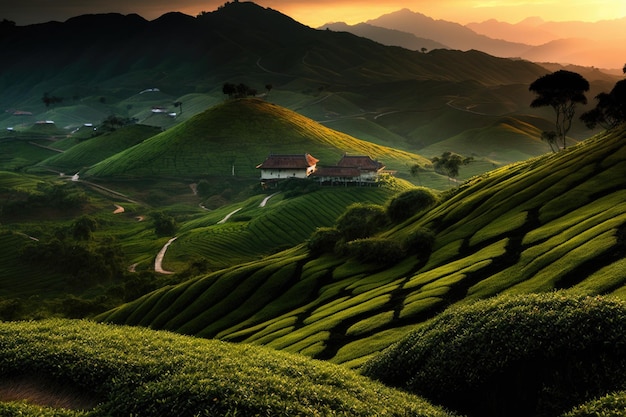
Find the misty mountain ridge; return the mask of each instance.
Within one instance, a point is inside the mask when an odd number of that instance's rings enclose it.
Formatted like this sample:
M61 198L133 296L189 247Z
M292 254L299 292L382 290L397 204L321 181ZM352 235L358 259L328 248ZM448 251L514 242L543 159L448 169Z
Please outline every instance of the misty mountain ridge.
M350 25L331 23L321 26L333 30L343 30L375 40L384 44L406 47L414 50L429 49L426 41L422 41L422 46L415 47L401 35L394 36L391 32L381 33L371 27L376 27L410 33L420 40L427 39L444 45L448 48L463 50L475 49L499 57L527 59L534 62L553 62L565 65L570 64L609 69L621 69L623 65L623 56L626 56L626 33L623 29L626 22L626 18L595 22L548 22L536 17L527 18L515 24L500 22L495 19L464 25L443 20L436 20L425 15L405 8L364 22L370 26L366 32L362 24Z

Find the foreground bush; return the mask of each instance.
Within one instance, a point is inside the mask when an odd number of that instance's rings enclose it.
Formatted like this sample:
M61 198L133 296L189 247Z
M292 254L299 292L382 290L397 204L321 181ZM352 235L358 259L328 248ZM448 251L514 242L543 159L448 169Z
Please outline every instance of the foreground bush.
M569 412L563 415L563 417L623 417L626 413L626 392L620 390L620 392L609 394L600 398L595 399L576 407Z
M446 417L451 415L417 397L388 388L342 367L300 356L249 345L238 345L139 328L111 326L83 321L49 320L50 321L0 323L0 373L3 383L31 375L80 391L84 401L85 393L92 395L94 408L81 411L58 410L16 403L0 404L0 415L101 417L105 416L168 417L215 416L364 416L381 415Z
M326 227L320 227L312 234L307 243L307 247L313 256L318 256L324 253L332 253L337 243L341 238L341 233L336 228Z
M430 189L423 187L412 189L400 193L389 202L387 208L387 213L390 219L394 222L399 223L409 218L415 214L432 206L437 203L438 199L437 195Z
M429 258L436 240L436 234L427 228L419 228L408 235L404 242L405 250L409 253L415 254L421 258Z
M620 301L601 297L585 297L559 292L549 294L517 296L503 296L466 306L452 308L441 314L364 366L363 373L390 385L402 388L470 416L556 416L588 400L626 387L626 304Z
M366 238L371 236L378 232L386 225L387 217L385 213L385 209L381 206L373 204L356 203L347 207L345 211L337 220L335 226L346 242L352 240Z
M347 243L344 248L346 255L353 256L362 262L378 264L379 265L386 265L396 263L405 257L404 247L392 239L378 238L368 238L366 239L358 239Z

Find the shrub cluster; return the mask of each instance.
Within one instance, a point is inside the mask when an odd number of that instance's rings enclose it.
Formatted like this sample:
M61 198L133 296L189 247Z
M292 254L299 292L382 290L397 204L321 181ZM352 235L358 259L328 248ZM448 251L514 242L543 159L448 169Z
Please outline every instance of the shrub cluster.
M354 257L363 262L374 263L382 265L392 264L398 262L405 256L405 252L403 246L395 240L382 238L368 238L366 239L358 239L348 242L345 246L345 252L349 255Z
M385 210L382 206L373 204L356 203L349 206L343 214L337 219L335 227L341 233L342 237L346 242L358 239L366 238L373 235L383 229L387 224L387 218Z
M314 256L318 256L324 253L335 253L339 255L352 256L363 262L367 262L379 264L391 264L399 261L408 254L415 254L422 258L428 258L432 250L435 240L435 234L428 229L422 228L415 230L403 241L386 238L372 237L388 225L388 209L378 205L357 203L349 206L336 222L335 226L319 228L312 234L307 243L310 253ZM432 205L436 200L425 199L421 190L417 190L423 201L430 201ZM416 201L409 198L402 201Z
M396 223L399 223L411 217L417 213L430 207L436 204L438 200L437 195L430 189L423 187L419 187L402 192L389 201L387 208L387 214L391 220Z
M556 416L585 401L626 387L626 303L615 299L574 295L562 291L548 294L516 296L502 296L468 305L451 308L365 365L363 374L393 386L400 387L469 416Z
M340 232L335 227L321 227L314 232L309 239L307 244L310 251L313 256L318 256L324 253L330 253L334 251L337 243L341 240L342 236Z

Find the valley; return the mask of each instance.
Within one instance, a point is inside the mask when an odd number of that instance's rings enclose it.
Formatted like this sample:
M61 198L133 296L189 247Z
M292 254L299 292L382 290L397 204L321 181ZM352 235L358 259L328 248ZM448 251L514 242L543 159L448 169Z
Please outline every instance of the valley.
M8 58L0 74L0 402L0 415L51 416L211 416L215 415L338 416L402 415L417 416L549 416L618 415L626 401L626 331L626 131L623 124L589 129L577 116L595 107L597 94L609 91L624 78L595 68L562 66L494 56L477 50L449 50L434 43L428 52L389 46L335 28L314 30L276 11L247 2L235 2L195 17L172 12L150 22L137 15L101 14L0 31L0 51ZM583 75L590 85L562 145L547 144L545 134L555 128L551 105L530 107L537 94L528 88L536 79L567 68ZM67 398L65 407L52 400Z

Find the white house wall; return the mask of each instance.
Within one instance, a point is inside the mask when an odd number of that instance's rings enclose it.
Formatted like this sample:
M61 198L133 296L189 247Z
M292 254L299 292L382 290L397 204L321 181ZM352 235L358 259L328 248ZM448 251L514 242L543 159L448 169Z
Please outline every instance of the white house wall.
M307 178L309 173L305 170L278 170L280 169L265 170L261 169L261 179L264 180L279 179L294 178L298 178L303 179Z

